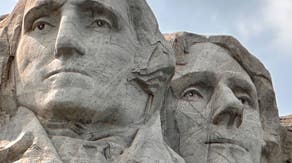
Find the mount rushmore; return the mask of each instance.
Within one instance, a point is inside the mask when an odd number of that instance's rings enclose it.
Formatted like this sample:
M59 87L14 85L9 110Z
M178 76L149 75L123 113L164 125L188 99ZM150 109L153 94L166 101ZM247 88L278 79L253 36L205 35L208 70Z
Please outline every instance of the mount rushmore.
M67 162L98 163L240 163L292 163L292 140L291 117L282 117L280 122L271 76L262 63L254 56L234 37L222 35L207 36L184 32L163 35L160 31L155 17L145 0L19 0L12 13L0 17L0 162L58 163Z

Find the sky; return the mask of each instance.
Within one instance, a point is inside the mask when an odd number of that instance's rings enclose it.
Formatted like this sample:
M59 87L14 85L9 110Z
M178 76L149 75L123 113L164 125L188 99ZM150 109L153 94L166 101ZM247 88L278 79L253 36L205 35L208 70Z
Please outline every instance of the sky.
M271 74L277 99L277 103L280 115L292 114L292 89L292 23L291 19L292 15L292 0L147 0L147 1L157 17L160 29L164 33L169 33L185 31L199 34L210 35L218 34L231 35L238 39L250 52L262 61ZM8 13L11 11L17 0L1 0L0 5L0 15Z

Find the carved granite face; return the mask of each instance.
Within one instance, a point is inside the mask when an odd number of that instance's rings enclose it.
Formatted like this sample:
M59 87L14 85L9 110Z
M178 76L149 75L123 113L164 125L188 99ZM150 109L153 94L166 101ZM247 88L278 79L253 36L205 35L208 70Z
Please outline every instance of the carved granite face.
M78 120L86 122L99 121L108 121L122 125L127 124L140 119L143 114L148 96L138 87L134 84L127 81L127 77L131 71L137 43L135 31L132 26L128 16L128 4L125 0L28 0L26 7L21 38L16 55L18 75L17 94L19 103L31 109L39 115L47 119L66 120Z
M251 79L247 73L228 53L226 49L210 43L199 43L192 46L186 60L188 64L184 65L177 65L176 69L176 73L171 85L173 91L178 102L176 107L175 118L180 138L179 147L179 151L186 161L188 163L194 162L195 159L197 163L216 162L225 163L229 162L252 163L259 163L263 139L262 129L259 114L257 99L256 89Z

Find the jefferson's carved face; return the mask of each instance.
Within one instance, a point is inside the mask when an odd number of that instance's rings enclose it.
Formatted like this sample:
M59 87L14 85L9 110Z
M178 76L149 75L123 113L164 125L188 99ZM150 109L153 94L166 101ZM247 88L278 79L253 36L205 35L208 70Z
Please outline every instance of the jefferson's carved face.
M20 104L28 107L41 116L50 119L70 120L99 121L108 120L112 122L116 122L122 125L140 119L144 111L148 96L138 87L133 84L128 82L127 78L131 70L137 45L136 34L129 19L128 7L127 0L28 0L26 7L23 24L23 30L16 57L19 76L17 88L17 94Z
M259 163L263 137L258 107L256 89L250 77L247 73L228 53L226 49L210 43L201 43L191 46L190 53L187 57L188 64L184 65L177 65L175 77L172 82L172 89L178 101L175 113L175 117L180 137L179 150L187 163L196 162L200 163L213 162L227 163L229 162L252 163Z

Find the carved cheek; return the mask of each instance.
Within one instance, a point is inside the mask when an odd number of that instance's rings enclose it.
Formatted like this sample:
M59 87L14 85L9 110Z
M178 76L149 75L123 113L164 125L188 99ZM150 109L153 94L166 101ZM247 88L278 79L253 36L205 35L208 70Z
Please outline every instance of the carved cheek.
M25 45L26 39L21 39L20 43L19 44L16 56L17 65L18 67L18 71L19 71L21 75L27 67L31 61L30 58L31 58L30 54L29 49L32 48L30 45L26 44Z

